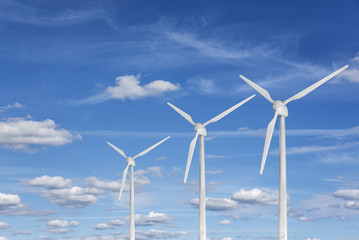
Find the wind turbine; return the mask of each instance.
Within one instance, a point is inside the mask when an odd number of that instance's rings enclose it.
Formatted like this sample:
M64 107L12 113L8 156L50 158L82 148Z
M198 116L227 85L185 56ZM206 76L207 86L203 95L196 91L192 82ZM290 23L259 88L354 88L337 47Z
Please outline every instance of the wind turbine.
M107 142L108 144L125 158L126 158L127 163L127 167L124 169L122 177L120 192L119 197L119 201L121 198L122 194L129 166L130 168L131 166L130 171L130 222L129 239L131 240L135 240L135 236L134 207L134 178L133 169L135 165L135 161L134 161L136 158L144 155L165 141L171 137L169 135L168 137L164 139L150 147L138 154L134 157L127 157L123 151L110 143L111 142Z
M287 240L287 215L286 172L286 156L285 133L285 119L288 115L288 110L286 104L294 100L300 99L329 80L346 69L349 66L347 65L329 75L322 79L300 92L288 99L284 101L277 100L277 101L272 100L270 94L264 89L256 84L245 77L239 74L240 78L241 78L257 91L264 97L273 104L273 108L275 113L273 118L268 125L266 133L264 148L261 165L260 174L262 175L265 164L277 117L279 114L280 120L280 146L279 150L280 164L279 192L279 205L278 234L278 240Z
M193 125L196 133L194 139L191 141L189 149L186 168L184 180L184 183L186 183L188 174L190 167L192 159L193 154L197 140L198 136L200 136L200 173L199 196L199 240L206 240L206 220L205 189L205 165L204 142L204 137L208 135L205 127L209 124L216 122L236 109L254 97L256 95L252 95L246 99L230 108L227 110L208 121L203 124L201 123L194 123L190 115L189 115L170 103L166 103Z

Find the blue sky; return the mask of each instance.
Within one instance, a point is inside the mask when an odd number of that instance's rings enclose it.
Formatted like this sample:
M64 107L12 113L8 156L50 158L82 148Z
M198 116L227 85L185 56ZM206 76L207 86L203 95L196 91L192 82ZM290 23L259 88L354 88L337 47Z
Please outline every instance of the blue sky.
M350 65L348 69L302 99L288 104L289 114L286 120L287 138L288 230L290 239L309 240L359 240L359 128L358 117L359 97L359 1L343 1L189 1L18 1L0 0L0 239L65 239L98 240L126 239L128 232L129 191L126 185L122 201L118 201L119 183L126 161L105 142L109 141L130 155L135 155L153 144L170 135L170 139L143 157L136 159L135 186L136 239L196 239L198 222L198 145L195 151L187 184L183 180L188 148L194 134L192 126L165 103L170 102L191 115L195 122L205 122L256 92L237 76L242 74L268 90L273 99L284 100L345 65ZM263 175L259 175L265 130L273 115L272 105L258 93L253 99L223 119L207 127L206 150L207 214L207 237L213 240L277 239L278 155L278 122Z

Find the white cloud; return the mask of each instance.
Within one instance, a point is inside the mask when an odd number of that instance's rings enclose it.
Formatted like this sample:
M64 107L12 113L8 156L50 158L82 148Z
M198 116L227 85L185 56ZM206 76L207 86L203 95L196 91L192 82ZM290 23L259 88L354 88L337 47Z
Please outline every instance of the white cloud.
M6 111L10 109L17 108L23 108L23 105L17 102L13 103L15 104L9 104L5 106L0 107L0 112L2 112Z
M232 240L232 238L230 237L226 237L222 238L222 240Z
M159 224L166 224L171 223L174 219L174 217L168 214L164 213L160 213L151 211L149 214L145 215L137 214L135 215L135 219L136 225L141 226L151 226Z
M345 199L352 200L354 199L359 200L359 189L340 189L342 190L337 190L333 195L336 197Z
M19 205L20 203L20 197L18 195L8 194L0 193L0 207L12 206Z
M30 231L22 230L14 230L16 231L12 231L12 235L16 236L19 235L32 235L33 233L33 231L29 230Z
M0 229L6 229L10 228L10 225L4 222L0 222Z
M340 77L348 80L349 81L359 83L359 52L357 52L355 57L352 60L351 58L351 63L349 68L344 71L340 74Z
M206 198L206 208L207 210L218 211L225 211L232 210L238 207L238 203L236 201L226 198ZM196 199L192 199L188 202L192 205L198 207L199 201L197 197Z
M60 189L46 190L42 192L42 196L47 198L51 202L59 205L64 207L73 208L82 208L93 204L98 201L97 195L104 193L100 189L90 188L83 188L75 186L70 188Z
M120 181L122 180L112 181L102 181L98 179L95 177L90 177L85 180L85 184L89 187L98 188L100 189L113 191L115 192L120 191L121 184Z
M43 175L45 176L35 178L33 179L25 179L21 181L21 184L28 186L37 187L45 187L51 189L70 188L71 186L71 180L69 179L65 179L59 176L49 177L51 176Z
M206 170L206 174L216 175L221 174L223 173L223 169L219 169L217 170Z
M310 217L308 217L300 216L298 219L299 221L304 222L314 221L314 219Z
M64 228L48 228L44 230L47 232L58 234L64 234L68 232L68 229Z
M128 99L134 100L151 96L159 96L166 92L177 91L180 89L179 84L175 85L168 81L160 80L156 80L147 84L140 86L140 79L141 75L139 74L135 76L133 75L126 75L120 76L116 78L116 86L112 86L108 87L103 95L105 94L106 97L115 99L119 99L123 100Z
M58 228L62 227L63 228L71 226L69 227L75 227L79 225L80 224L76 221L74 221L68 222L67 220L63 220L55 219L53 220L51 220L46 223L47 227L52 228Z
M304 240L321 240L318 238L307 238Z
M4 236L0 236L0 240L10 240Z
M182 231L175 232L171 232L159 230L152 229L146 232L141 230L137 231L136 232L136 239L142 240L151 239L155 239L172 238L176 238L182 236L186 236L190 235L186 232Z
M233 199L239 202L253 204L263 204L274 205L278 204L278 193L270 192L265 192L257 188L256 188L249 190L245 190L241 188L240 190L236 192L232 195L232 199Z
M346 208L351 209L355 209L359 210L359 202L349 201L345 204L345 206Z
M226 219L224 220L222 220L218 223L221 225L227 225L231 224L231 221Z
M120 219L114 219L106 223L101 223L97 224L94 226L92 227L96 230L101 230L112 229L118 226L121 226L125 224L125 221ZM137 227L137 223L136 221L136 225Z
M80 135L74 136L68 131L64 129L59 128L52 119L47 119L43 121L39 121L29 120L21 118L9 118L4 121L0 121L0 145L3 145L4 147L16 150L33 151L32 147L37 145L54 146L58 146L67 144L72 142L72 140L76 138L80 138Z
M36 237L39 239L49 239L51 238L45 235L40 235Z
M26 204L22 204L21 201L20 197L16 194L10 194L0 193L0 214L8 215L13 216L13 215L20 216L27 216L31 215L36 216L41 216L50 215L54 213L53 211L37 211L31 210L31 208Z
M102 230L111 229L115 227L115 226L112 225L107 223L98 223L100 224L96 224L93 228L97 230Z
M198 78L192 78L188 80L188 82L191 86L192 89L197 92L200 91L206 94L211 94L217 91L218 88L213 80L209 79L207 79L200 77L196 77Z
M111 225L117 226L121 226L125 224L125 221L120 219L114 219L109 222Z

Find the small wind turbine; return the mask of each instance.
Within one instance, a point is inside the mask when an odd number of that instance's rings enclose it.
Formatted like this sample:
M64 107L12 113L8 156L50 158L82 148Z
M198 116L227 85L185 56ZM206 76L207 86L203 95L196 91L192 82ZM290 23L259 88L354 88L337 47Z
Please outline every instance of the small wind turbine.
M264 97L273 104L273 108L275 113L273 118L268 125L266 133L264 148L261 165L260 173L262 175L265 164L277 117L280 116L280 146L279 150L280 162L280 168L279 191L279 212L278 229L279 233L278 238L280 240L287 240L287 215L286 172L286 156L285 133L285 119L288 115L288 110L286 104L294 100L300 99L329 80L346 69L348 65L345 66L322 79L300 92L288 99L284 101L277 100L277 101L272 100L271 96L267 91L245 77L241 75L238 75Z
M108 144L125 158L127 162L127 166L123 172L120 191L119 198L120 201L122 194L129 166L131 167L130 170L130 227L129 234L130 232L129 239L131 240L135 240L135 232L134 211L134 178L133 169L135 165L135 161L134 161L136 158L144 155L165 141L171 137L169 135L168 137L164 139L150 147L138 154L134 157L127 157L123 151L110 143L111 142L107 142Z
M196 123L192 120L191 116L181 110L175 106L168 102L168 105L172 107L176 111L183 117L193 125L196 133L194 138L190 144L187 162L184 180L185 184L186 182L191 163L193 154L197 140L198 136L200 136L200 168L199 201L199 240L206 240L206 220L205 189L205 165L204 142L204 137L208 135L205 127L209 124L216 122L236 109L254 97L256 95L252 95L246 99L227 110L215 117L203 124L201 123Z

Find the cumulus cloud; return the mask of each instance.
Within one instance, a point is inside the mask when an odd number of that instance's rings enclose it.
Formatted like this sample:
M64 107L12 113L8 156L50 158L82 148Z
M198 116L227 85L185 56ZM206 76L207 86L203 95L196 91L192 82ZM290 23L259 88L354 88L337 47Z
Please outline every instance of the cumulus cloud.
M350 209L354 209L359 210L359 202L349 201L345 204L346 209L347 208Z
M63 227L61 228L68 227L77 227L79 224L80 223L76 221L72 221L68 222L67 220L63 220L55 219L53 220L51 220L46 223L47 227L52 228L58 228Z
M134 172L134 182L136 190L137 191L141 189L143 187L150 184L150 180L149 179L145 174L149 174L155 177L161 177L163 176L161 167L148 167L147 169L143 170L138 170ZM105 181L97 179L99 178L94 177L90 177L86 179L85 183L87 187L115 192L120 191L121 183L121 179L116 180L118 181L104 180ZM130 185L125 183L124 190L126 192L130 190Z
M26 204L22 204L21 201L20 197L16 194L10 194L0 193L0 214L8 215L27 216L31 215L36 216L41 216L50 215L54 213L53 211L35 211L30 208L31 207Z
M236 201L226 198L206 198L206 208L207 210L218 211L225 211L232 210L238 207L238 203ZM197 197L196 199L192 199L188 202L192 205L198 208L199 200Z
M104 194L104 191L102 189L91 187L84 188L76 186L71 186L71 179L65 179L61 177L57 176L53 177L46 175L32 179L24 179L21 183L28 186L37 187L42 187L47 188L41 192L41 195L46 198L51 202L58 205L69 208L80 208L88 206L97 202L98 200L98 195Z
M277 193L269 192L265 192L257 188L252 189L250 190L246 190L241 188L240 190L236 192L232 195L232 199L242 203L257 204L274 205L278 204L278 195Z
M159 224L167 224L172 222L175 218L171 215L164 213L160 213L151 211L150 213L146 215L136 214L135 217L136 226L151 226Z
M314 221L314 219L310 217L307 217L301 216L297 219L302 222L307 222Z
M58 205L69 208L81 208L97 203L98 199L97 195L103 194L103 190L92 188L82 188L77 186L73 186L75 187L60 189L46 190L42 192L42 196L47 198L51 202Z
M51 189L70 188L71 186L71 180L69 179L65 179L59 176L49 177L51 176L43 175L45 176L35 178L33 179L25 179L21 181L21 184L28 186L37 187L45 187Z
M0 222L0 229L9 229L10 227L10 225L4 222Z
M142 240L151 239L158 239L171 238L175 238L183 236L187 236L190 235L186 232L182 231L175 232L171 232L159 230L152 229L146 232L141 230L137 231L136 232L136 239Z
M112 225L107 223L101 223L97 224L94 226L92 227L96 230L105 230L114 228L115 226Z
M5 106L0 107L0 112L4 112L11 109L16 108L23 108L23 105L17 102L13 103L15 104L9 104Z
M218 223L221 225L227 225L231 224L231 221L226 219L224 220L222 220Z
M160 80L156 80L147 84L141 86L140 81L141 75L139 74L135 76L133 75L126 75L120 76L116 78L116 86L111 86L106 89L106 93L112 98L124 100L127 98L133 100L150 96L159 96L166 92L175 91L179 91L179 84L175 85L168 81Z
M33 146L43 145L44 146L58 146L67 144L72 142L72 140L76 138L80 138L80 134L75 136L68 131L64 129L58 127L53 120L49 119L42 121L35 121L30 119L16 118L10 118L0 121L0 144L6 148L17 150L30 151L28 152L34 151Z
M351 63L350 67L341 73L340 76L341 77L353 82L359 82L359 51L353 59L351 59Z
M359 189L343 189L336 191L333 195L336 197L345 199L350 200L355 200L353 199L359 200Z
M125 223L125 221L120 219L114 219L106 223L100 223L93 226L94 229L97 230L101 230L112 229L118 226L123 226ZM137 227L137 223L136 221L136 225Z
M119 191L121 186L120 181L122 180L112 181L107 181L109 180L102 181L98 179L95 177L90 177L85 180L85 184L89 187L102 189L104 190L115 191L113 192Z
M0 240L10 240L4 236L0 236Z

